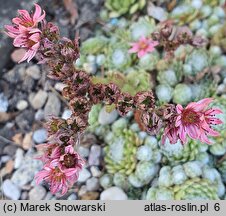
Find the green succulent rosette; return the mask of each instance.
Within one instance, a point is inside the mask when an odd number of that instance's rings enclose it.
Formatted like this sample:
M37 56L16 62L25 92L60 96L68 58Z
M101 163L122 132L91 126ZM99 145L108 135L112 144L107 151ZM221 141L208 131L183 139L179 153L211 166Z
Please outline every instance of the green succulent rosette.
M137 135L137 134L132 131L128 129L124 129L118 133L114 134L113 139L110 144L109 142L104 150L105 154L105 158L104 159L106 164L106 168L108 172L113 174L118 172L121 173L128 175L130 174L135 170L137 161L136 158L136 154L137 148L141 143L141 141Z
M190 140L185 144L184 145L179 141L175 144L170 144L168 139L166 139L166 141L164 145L160 144L161 151L164 156L162 160L163 163L166 164L176 165L182 163L189 161L192 161L198 159L204 162L204 163L208 162L208 155L206 151L208 150L208 146L196 140Z
M105 6L110 12L109 16L112 18L114 17L118 17L122 15L127 13L132 14L139 10L140 10L145 6L146 2L146 0L122 0L124 1L118 0L106 0L105 2Z
M215 186L213 186L211 182L208 180L207 179L193 178L194 179L187 180L184 184L179 186L175 186L173 189L174 195L174 199L177 200L218 200L219 198L217 194L217 190Z
M148 191L146 197L147 200L211 200L216 199L223 198L225 193L225 187L222 180L220 173L215 169L203 164L199 161L190 161L185 163L174 166L163 166L160 170L158 178L153 181L152 186Z

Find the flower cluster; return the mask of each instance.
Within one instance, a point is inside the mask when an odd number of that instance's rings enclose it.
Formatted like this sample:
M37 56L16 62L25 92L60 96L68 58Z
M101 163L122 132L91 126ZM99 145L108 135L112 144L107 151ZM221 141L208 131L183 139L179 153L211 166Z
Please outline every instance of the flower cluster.
M165 137L168 137L171 143L176 143L179 138L183 143L187 143L187 136L193 139L209 144L212 142L208 138L208 136L219 136L219 133L212 128L213 125L223 124L221 120L215 117L216 114L220 114L223 112L217 108L208 108L208 105L214 100L211 98L206 98L196 102L190 102L184 109L179 103L176 107L176 111L175 114L171 116L170 120L167 125L164 132L163 140L164 142Z
M188 27L182 26L183 27L178 27L174 26L172 21L167 20L167 21L161 23L159 31L153 32L151 36L155 40L159 42L159 45L163 47L167 54L168 55L173 55L173 51L175 51L180 45L189 44L195 47L199 47L203 46L206 42L206 40L199 36L193 36L191 31Z
M88 126L88 115L93 105L104 102L109 105L114 105L121 116L125 116L128 112L132 111L139 112L140 121L147 132L151 134L155 134L159 133L161 128L164 128L163 143L167 136L171 143L175 143L179 138L185 144L187 135L193 139L198 139L204 142L210 143L207 136L216 136L219 134L211 128L211 125L223 123L218 119L213 116L222 112L218 108L206 109L212 99L204 99L196 103L194 102L190 104L185 108L180 105L167 104L159 107L156 104L152 91L142 91L133 96L126 92L122 92L120 88L114 83L102 84L94 84L90 76L85 71L74 68L74 63L79 57L79 52L78 37L74 40L70 40L66 38L61 38L58 27L44 19L45 13L41 16L41 8L35 3L36 10L34 14L30 15L26 10L19 11L19 17L13 19L13 26L6 26L9 36L14 38L14 45L24 47L28 50L20 62L26 60L30 61L35 55L39 62L47 64L50 71L48 75L51 79L59 80L67 86L63 90L63 96L69 103L72 114L70 118L66 120L59 118L53 117L47 122L46 126L49 136L48 143L38 146L44 153L38 158L44 162L44 168L35 177L39 184L43 179L50 184L51 193L55 193L59 191L63 194L69 189L78 178L78 174L84 164L84 160L79 156L75 149L83 133ZM169 25L161 29L160 34L154 34L155 41L143 38L132 48L131 52L138 52L139 57L148 52L152 52L154 48L158 43L166 47L169 41L176 45L171 47L175 48L179 43L192 43L191 36L187 33L177 33L176 41L169 38L172 32Z
M19 16L13 19L12 18L13 26L7 25L5 27L7 31L8 36L15 39L14 40L13 45L16 47L21 47L26 49L26 52L24 56L19 62L26 60L29 62L36 54L40 46L40 43L42 31L38 28L38 24L42 22L45 17L45 12L42 13L41 7L37 4L35 4L35 10L34 14L30 15L26 10L18 10Z

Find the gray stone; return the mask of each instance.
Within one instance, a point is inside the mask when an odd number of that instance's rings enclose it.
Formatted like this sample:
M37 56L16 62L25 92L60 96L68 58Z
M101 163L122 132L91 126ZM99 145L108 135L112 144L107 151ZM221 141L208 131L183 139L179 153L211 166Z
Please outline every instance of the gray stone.
M80 183L85 182L87 182L85 181L91 177L91 173L87 170L89 169L83 168L80 173L79 175L78 182L82 182Z
M23 159L24 151L22 149L18 148L15 155L14 167L15 169L19 168L22 163Z
M118 116L118 114L116 110L111 111L113 112L108 113L105 109L105 107L103 107L99 114L98 120L101 125L105 125L113 123L117 118Z
M78 193L78 194L80 197L87 193L87 189L86 185L82 185Z
M29 200L42 200L46 195L46 189L43 187L39 185L35 186L29 193Z
M57 82L54 87L54 88L60 92L64 91L63 90L67 85L63 83L59 82Z
M15 155L16 151L18 148L18 146L14 145L9 145L5 146L5 148L3 150L3 154L9 155L9 156L13 157Z
M40 109L35 113L35 120L40 121L44 119L44 110Z
M96 166L91 166L90 170L91 172L93 177L99 177L103 174L102 173L98 167Z
M31 104L34 109L38 109L42 108L45 103L48 96L47 92L43 91L44 90L40 90L34 95L32 95L29 97L30 101Z
M4 194L4 195L13 200L18 200L20 198L21 192L20 188L15 185L11 180L7 179L3 182L2 186L2 190Z
M71 117L72 113L72 111L68 109L64 110L64 111L62 115L62 118L66 120Z
M46 120L48 120L49 116L51 115L58 116L60 112L61 104L59 98L53 93L49 93L47 102L44 109L44 115Z
M33 159L38 156L38 155L33 152L34 150L33 151L32 149L27 152L21 165L13 174L11 179L13 183L20 187L22 187L30 182L34 179L34 175L41 169L43 165L41 161Z
M89 179L86 181L87 190L90 191L94 191L98 190L99 186L100 188L99 179L95 177L93 177Z
M97 167L100 163L101 149L101 147L97 145L93 145L91 148L88 161L89 165L97 165Z
M25 100L19 100L16 105L16 108L21 111L27 108L28 106L28 102Z
M113 187L109 188L103 191L100 195L100 200L127 200L128 198L126 194L121 188L117 187Z
M26 69L26 74L31 77L35 80L39 80L41 78L41 74L39 66L35 65L33 65L29 67Z
M8 104L8 99L5 97L3 93L0 93L0 112L6 112L8 108L9 102Z
M45 142L47 139L47 133L46 129L42 128L40 129L39 129L35 131L34 130L33 136L33 140L36 142L34 143L39 143L37 144Z
M89 151L90 153L89 149L83 146L79 146L78 148L78 152L81 156L81 157L85 158L89 156Z
M66 199L69 200L77 200L78 197L77 196L75 193L73 193Z

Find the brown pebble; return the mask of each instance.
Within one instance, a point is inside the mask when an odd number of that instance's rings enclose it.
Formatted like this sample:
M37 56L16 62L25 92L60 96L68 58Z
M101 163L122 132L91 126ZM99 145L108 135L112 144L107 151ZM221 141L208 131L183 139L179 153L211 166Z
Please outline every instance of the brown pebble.
M85 193L85 194L81 196L81 200L97 200L98 196L99 198L99 193L97 192L89 192Z
M12 61L16 63L20 61L23 57L25 54L26 50L24 49L16 49L12 52L11 57Z
M25 134L24 138L22 142L22 145L23 149L27 150L31 148L32 146L32 137L33 133L31 132L26 134Z

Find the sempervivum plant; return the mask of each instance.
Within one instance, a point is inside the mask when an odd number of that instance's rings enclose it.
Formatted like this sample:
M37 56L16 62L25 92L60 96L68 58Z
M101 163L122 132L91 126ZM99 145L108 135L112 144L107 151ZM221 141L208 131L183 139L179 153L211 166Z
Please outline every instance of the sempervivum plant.
M223 123L216 115L223 113L218 107L209 107L214 98L205 98L196 102L192 102L186 105L187 100L182 104L168 104L158 105L155 100L154 94L150 89L137 92L133 95L129 92L124 92L121 87L113 82L107 83L99 83L88 73L82 69L76 68L74 63L78 60L80 55L78 38L71 40L65 37L61 37L58 27L52 23L45 20L45 12L36 4L34 13L29 14L26 10L19 10L19 16L12 20L13 24L5 26L7 33L13 40L14 46L24 48L26 52L20 62L25 60L29 61L35 56L40 64L46 64L49 70L48 77L62 82L65 86L61 94L68 103L72 115L67 120L57 117L51 117L46 124L48 135L48 142L42 146L43 155L39 158L44 164L43 168L35 177L37 182L46 181L50 186L51 192L65 194L72 185L77 181L79 174L85 163L76 150L85 131L89 127L90 112L93 106L101 103L105 103L111 115L103 108L100 112L103 118L98 117L98 121L102 126L107 125L117 119L118 115L126 117L133 112L139 112L143 130L150 135L156 135L163 130L162 145L168 138L171 144L175 144L179 140L185 145L189 138L211 144L210 138L221 134L212 127ZM111 134L104 138L109 145L109 154L106 158L107 165L109 172L120 172L129 175L134 171L135 176L129 177L131 184L142 185L148 184L158 172L159 154L154 155L151 160L146 153L151 150L148 145L138 150L138 155L136 155L136 149L139 144L139 136L129 129L120 130L118 142L113 140L118 138ZM152 52L158 47L162 47L169 59L173 53L179 46L188 44L196 48L203 44L203 40L199 37L193 37L188 28L184 27L179 28L172 39L171 35L176 27L170 22L165 22L147 38L142 38L132 43L134 52L139 56ZM112 56L115 66L120 65L124 68L131 63L132 56L121 47L115 46ZM203 175L215 184L217 181L218 195L222 196L222 186L218 174L212 170ZM184 168L187 176L194 174L188 170L193 169L193 165ZM184 180L184 175L178 179L174 177L173 183ZM90 122L95 122L96 115ZM139 161L136 165L135 155ZM94 110L95 115L99 110ZM104 45L100 44L101 50ZM90 69L91 74L95 73ZM113 159L116 164L112 163Z
M162 162L166 164L170 164L175 165L189 161L198 160L206 164L209 162L209 156L207 152L208 148L208 146L198 141L192 140L190 140L184 147L180 141L173 145L171 145L168 139L167 139L164 145L160 145L161 151L164 156Z
M110 17L117 17L126 13L134 14L137 10L141 9L145 6L146 2L146 0L126 0L122 1L118 0L107 0L105 3L106 8L110 10Z
M151 200L174 200L172 199L181 200L190 200L194 199L199 200L207 199L210 200L214 199L218 199L224 195L225 191L225 187L220 176L219 172L215 169L203 164L198 161L191 161L181 165L171 166L163 166L159 172L159 176L148 191L147 194L146 199Z

